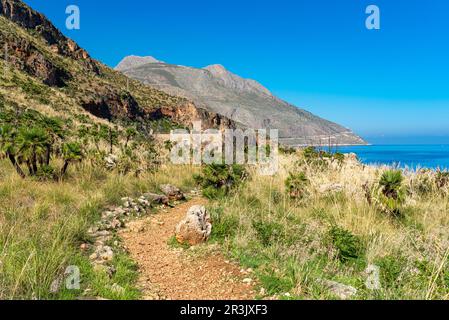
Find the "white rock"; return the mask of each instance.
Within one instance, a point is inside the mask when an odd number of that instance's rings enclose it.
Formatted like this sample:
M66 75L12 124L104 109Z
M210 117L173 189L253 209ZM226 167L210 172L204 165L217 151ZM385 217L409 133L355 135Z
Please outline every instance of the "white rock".
M176 239L181 243L187 243L191 245L195 245L204 242L208 240L210 236L212 228L211 220L209 214L204 206L197 205L190 208L187 213L186 218L181 221L177 226L175 231Z

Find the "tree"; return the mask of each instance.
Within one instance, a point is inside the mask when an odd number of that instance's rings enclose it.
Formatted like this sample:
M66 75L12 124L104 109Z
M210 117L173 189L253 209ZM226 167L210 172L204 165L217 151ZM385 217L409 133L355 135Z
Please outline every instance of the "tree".
M64 131L62 122L59 119L47 117L43 117L41 121L43 128L46 132L49 138L49 139L48 143L46 147L45 164L48 166L50 163L51 154L52 150L52 146L55 144L58 139L63 139L64 137Z
M25 174L20 166L17 161L16 156L16 137L17 133L11 125L5 125L0 127L0 154L4 154L10 161L16 170L20 177L25 178Z
M79 143L72 142L70 143L65 143L62 148L62 150L64 162L63 166L61 170L61 177L64 176L68 168L69 164L73 162L80 161L83 159L83 153L81 147Z
M126 141L125 142L125 149L128 145L129 141L137 135L137 130L135 128L131 127L130 127L126 129L125 134Z
M17 137L18 156L25 161L28 167L30 175L36 175L38 168L37 164L39 159L42 165L44 163L43 159L46 152L49 141L49 137L45 131L45 130L39 127L32 128L23 128L19 129L19 133Z

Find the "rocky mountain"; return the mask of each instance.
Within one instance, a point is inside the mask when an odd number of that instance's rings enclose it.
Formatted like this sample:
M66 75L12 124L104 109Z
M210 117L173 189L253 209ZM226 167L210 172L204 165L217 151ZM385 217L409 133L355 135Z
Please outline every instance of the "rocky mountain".
M131 78L138 80L142 83L164 91L171 94L181 96L193 101L200 107L228 118L244 127L257 129L266 128L279 129L281 143L292 146L315 144L316 145L339 144L366 144L363 140L348 129L337 124L318 117L305 110L296 107L276 97L266 88L256 81L243 78L228 71L221 65L212 65L201 69L159 62L153 58L148 63L144 63L146 58L127 57L115 68Z
M131 55L132 56L128 56L124 59L117 65L115 69L118 71L123 71L129 69L134 68L150 63L164 63L161 61L157 61L154 57L150 56L143 57Z
M91 58L89 54L77 44L63 35L45 16L37 12L20 0L0 0L0 108L7 107L18 109L30 108L48 114L55 115L72 120L87 117L94 121L115 121L140 124L140 128L146 123L163 119L188 127L194 120L202 120L205 127L214 127L219 128L236 126L232 121L220 115L198 107L191 101L141 84ZM133 67L140 63L159 62L146 56L146 58L129 59L129 66Z

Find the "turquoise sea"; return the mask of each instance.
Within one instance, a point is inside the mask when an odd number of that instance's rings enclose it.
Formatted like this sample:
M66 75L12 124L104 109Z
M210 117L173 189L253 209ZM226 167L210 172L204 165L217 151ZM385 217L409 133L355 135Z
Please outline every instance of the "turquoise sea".
M382 145L356 146L338 147L336 150L343 153L355 153L364 164L383 164L401 167L404 168L406 167L414 169L420 168L441 169L449 169L449 144L442 144L440 145Z

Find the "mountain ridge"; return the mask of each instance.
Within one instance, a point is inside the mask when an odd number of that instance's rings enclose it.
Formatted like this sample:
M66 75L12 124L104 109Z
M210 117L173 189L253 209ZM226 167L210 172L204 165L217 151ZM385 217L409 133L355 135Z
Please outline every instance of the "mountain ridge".
M363 145L367 143L350 130L333 122L320 118L305 110L299 108L275 96L266 88L255 80L243 78L229 71L220 64L211 65L203 68L197 68L165 63L148 63L125 69L120 68L122 73L142 83L159 89L168 93L187 98L203 108L221 115L243 125L243 127L258 129L262 128L273 129L279 129L281 143L291 146L336 144L337 145Z

